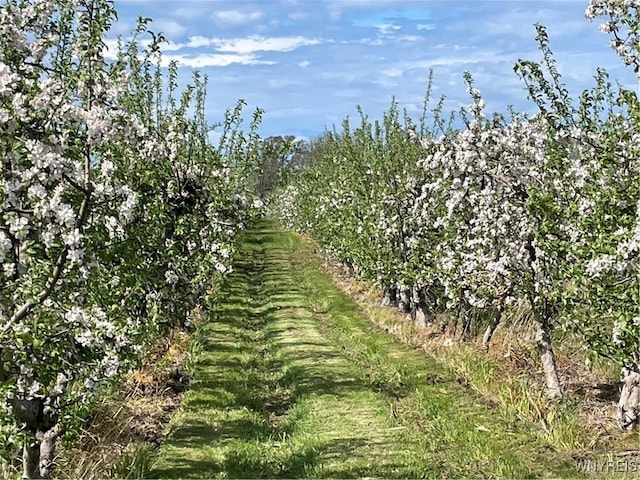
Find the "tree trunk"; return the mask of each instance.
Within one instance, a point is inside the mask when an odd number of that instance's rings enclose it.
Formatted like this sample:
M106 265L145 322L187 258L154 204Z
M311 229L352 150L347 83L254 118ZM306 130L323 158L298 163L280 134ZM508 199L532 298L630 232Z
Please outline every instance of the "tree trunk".
M482 344L484 349L488 351L490 342L492 337L500 322L501 318L501 312L498 311L491 321L484 333L483 340Z
M485 331L483 338L483 347L488 351L490 342L501 320L502 315L504 311L504 301L500 303L500 304L494 316L491 320Z
M626 367L622 369L622 377L623 385L616 413L616 418L619 424L622 429L631 429L635 426L640 424L640 365L635 365L634 368L628 368Z
M411 313L411 290L405 288L400 291L399 296L398 306L399 310L403 313Z
M57 425L52 428L45 430L39 430L27 436L25 440L23 451L23 479L27 480L36 479L50 479L52 474L56 440L60 432L60 427Z
M57 414L52 411L47 413L44 408L44 402L42 398L34 398L30 399L13 399L11 403L14 417L25 424L29 433L25 439L23 450L23 479L47 479L51 476L55 443L60 431Z
M554 354L551 343L550 330L550 320L553 309L547 298L543 299L542 305L539 305L531 288L528 292L529 302L535 318L539 325L539 328L536 334L536 341L544 371L548 398L554 400L562 398L562 393ZM532 283L535 283L537 274L533 264L537 261L536 249L533 243L534 239L533 233L528 235L524 248L528 251L528 264L530 271Z
M545 318L541 323L536 335L536 341L542 364L545 376L548 398L552 400L561 399L562 393L554 353L552 348L550 336L550 330L548 321Z
M354 277L355 275L355 269L353 265L350 261L346 260L342 262L342 265L345 270L350 277Z
M467 341L469 334L473 317L471 309L468 305L467 307L462 309L462 314L463 312L462 319L464 320L463 324L463 328L460 337L460 343L464 343Z
M41 478L46 479L50 479L52 474L55 449L57 438L60 432L60 426L58 424L45 432L38 432L36 435L40 441L40 452L39 469Z
M413 288L412 309L412 315L415 326L419 328L425 328L431 321L430 314L430 310L425 299L426 295L425 295L424 289Z
M462 328L459 340L461 344L466 341L471 324L471 307L465 298L465 290L461 290L460 295L460 300L457 317L453 334L454 338L457 332L459 322L463 323L462 324Z
M389 286L385 286L384 288L382 301L381 304L383 306L397 306L397 289L393 287Z
M34 479L38 479L42 478L40 475L39 461L40 451L40 445L35 436L35 434L30 434L25 438L23 450L23 479L27 480Z

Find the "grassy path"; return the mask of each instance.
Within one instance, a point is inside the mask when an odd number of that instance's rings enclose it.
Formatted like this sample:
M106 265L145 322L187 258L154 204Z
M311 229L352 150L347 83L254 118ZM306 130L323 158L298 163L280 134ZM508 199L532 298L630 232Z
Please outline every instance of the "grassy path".
M483 403L431 359L374 329L351 299L341 292L324 272L312 249L292 234L282 233L266 223L246 235L234 272L221 288L212 319L199 331L199 351L194 365L195 381L174 418L151 475L156 478L230 478L373 477L396 478L491 477L514 478L577 476L570 463L552 451L523 424L511 422Z

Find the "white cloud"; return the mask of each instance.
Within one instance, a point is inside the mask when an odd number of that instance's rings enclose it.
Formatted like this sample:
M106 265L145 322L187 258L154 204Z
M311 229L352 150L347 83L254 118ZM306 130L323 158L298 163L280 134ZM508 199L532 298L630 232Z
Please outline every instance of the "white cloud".
M403 103L403 108L409 113L422 113L423 108L422 105L420 105L416 103L411 102L409 103Z
M332 81L336 80L342 83L353 83L357 79L355 75L346 71L325 71L319 74L319 78Z
M212 15L213 18L223 23L231 25L240 25L254 22L258 20L263 17L263 13L259 11L248 12L244 12L237 10L226 10L214 12Z
M191 36L193 37L189 37L189 41L186 45L187 47L192 48L196 48L208 46L211 44L211 39L201 36Z
M449 56L435 57L431 59L412 62L407 65L411 68L429 68L433 66L441 66L468 65L482 63L496 63L511 59L511 56L503 54L497 52L493 54L489 52L477 52L477 55L462 56Z
M394 77L398 77L402 75L404 71L402 69L396 68L389 68L391 69L386 69L381 71L381 73L387 76Z
M321 40L301 36L289 37L267 37L255 35L250 37L236 38L210 38L203 36L191 36L185 43L169 41L161 45L161 51L165 54L169 52L177 52L188 49L200 49L210 47L219 53L209 55L212 58L224 62L228 59L255 59L254 52L290 52L300 47L320 44ZM106 39L105 44L104 54L107 59L116 59L117 47L117 39ZM172 58L184 60L191 58L199 58L203 56L190 57L183 55L176 55ZM306 67L312 63L306 60L299 63L299 67ZM150 41L144 40L140 42L143 47L147 47ZM234 61L230 63L244 63ZM214 66L220 66L216 62Z
M436 28L435 25L431 24L419 24L415 27L419 30L426 30L428 31L433 30Z
M439 49L448 49L459 50L464 47L461 47L461 46L457 44L439 43L440 44L436 44L434 48Z
M361 38L357 40L353 41L346 41L340 42L344 44L357 43L370 46L378 46L385 45L389 43L389 39L385 39L378 37L380 38Z
M401 29L401 26L396 25L392 24L380 24L374 26L379 29L381 33L386 35L392 33L397 30Z
M396 42L404 43L409 42L415 42L424 41L425 37L414 35L400 35L402 36L397 36L395 39Z
M413 35L402 35L392 36L384 33L375 38L362 38L351 41L346 41L340 42L345 44L356 43L369 46L379 46L397 44L404 44L412 42L423 42L427 39L423 36Z
M398 85L398 83L389 79L381 77L375 79L370 82L374 85L375 85L379 86L387 90L390 89L396 88Z
M224 67L232 64L249 65L272 65L278 62L260 60L258 56L247 54L200 54L195 56L177 55L163 55L161 62L162 66L168 66L171 61L175 61L179 65L194 68L217 67Z
M173 20L169 19L161 19L157 20L154 20L151 27L153 31L162 32L165 36L170 37L178 37L182 35L187 32L187 28L179 23Z
M168 42L162 44L160 47L163 52L169 52L181 50L184 46L184 44L176 43L172 41L169 40ZM145 46L144 44L143 42L143 46Z
M162 46L163 52L178 51L187 48L192 49L212 47L219 52L225 53L248 54L263 51L269 51L288 52L303 46L315 45L322 42L318 39L307 38L302 36L288 37L267 37L256 35L240 38L210 38L202 36L193 36L185 43L180 43L170 42Z
M341 5L332 4L328 6L328 11L330 19L335 22L339 21L341 19L343 11L342 5Z
M172 15L183 18L188 19L194 19L201 18L207 14L205 5L204 9L202 4L195 2L181 2L179 7L172 10Z
M294 141L297 142L303 142L307 143L311 141L311 137L303 135L295 135L295 137Z
M103 54L104 58L109 60L113 60L117 58L118 48L118 39L105 39L104 42Z
M302 36L288 37L266 37L254 35L249 37L230 39L211 39L211 44L215 45L218 51L223 52L231 52L244 54L261 51L273 51L286 52L291 51L303 46L315 45L321 42L317 39L306 38Z

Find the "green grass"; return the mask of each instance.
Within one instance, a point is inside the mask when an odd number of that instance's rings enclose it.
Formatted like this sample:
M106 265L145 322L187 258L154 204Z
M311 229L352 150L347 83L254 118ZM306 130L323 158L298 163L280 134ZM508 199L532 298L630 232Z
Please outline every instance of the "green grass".
M538 437L531 425L511 419L489 406L430 357L394 341L392 337L375 329L353 300L340 291L325 272L309 246L300 242L297 236L279 231L265 223L246 234L233 274L223 283L210 321L198 333L198 355L193 360L195 380L173 420L150 476L157 478L356 478L364 477L411 478L475 477L490 478L577 477L571 462Z

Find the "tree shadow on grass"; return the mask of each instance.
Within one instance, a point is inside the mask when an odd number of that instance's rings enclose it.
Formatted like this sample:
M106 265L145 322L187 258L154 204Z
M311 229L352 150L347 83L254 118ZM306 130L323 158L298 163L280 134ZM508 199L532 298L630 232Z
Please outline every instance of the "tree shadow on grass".
M170 469L155 469L152 474L157 478L305 478L317 476L317 472L321 472L324 478L357 478L377 476L376 467L362 465L350 467L342 465L329 465L324 463L328 460L349 458L355 449L366 446L370 442L365 438L350 438L318 443L312 446L302 446L295 448L284 444L278 445L277 441L259 443L249 441L251 432L245 432L243 439L248 439L241 443L235 442L237 448L227 451L224 456L216 456L195 460L183 457L176 460ZM238 432L228 432L230 441L234 441L232 437L237 437ZM384 469L391 472L395 469L388 466ZM224 436L215 441L225 441ZM402 468L399 464L396 469Z
M180 421L168 434L160 460L151 474L158 478L302 478L321 471L323 475L353 478L371 475L362 468L351 471L326 469L322 462L334 458L348 459L356 448L370 444L370 439L351 436L346 439L334 439L330 443L285 441L286 435L293 427L284 417L299 397L310 395L345 395L368 388L368 383L345 374L343 357L320 339L316 342L281 342L285 327L269 327L278 318L289 315L291 320L297 318L298 310L308 308L305 295L287 272L288 254L271 246L267 256L262 248L266 243L275 243L280 233L274 230L262 230L245 234L244 251L240 252L234 272L222 283L210 324L202 328L202 344L204 352L195 364L196 378L183 403ZM279 355L274 355L277 344ZM286 373L282 368L287 361Z

